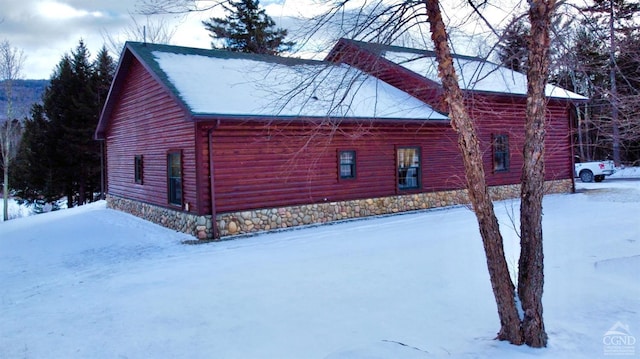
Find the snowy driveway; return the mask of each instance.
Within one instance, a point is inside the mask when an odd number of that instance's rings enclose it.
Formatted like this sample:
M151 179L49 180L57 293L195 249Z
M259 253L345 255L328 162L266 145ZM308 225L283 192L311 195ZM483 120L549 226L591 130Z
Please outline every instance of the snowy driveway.
M499 326L474 215L462 207L328 225L196 246L180 244L189 237L103 207L103 203L0 223L0 358L413 358L450 357L502 358L532 357L602 357L604 333L619 322L629 327L630 334L640 339L640 287L636 276L640 271L640 181L613 179L597 184L578 184L583 193L547 196L544 205L545 254L546 258L545 316L550 348L539 351L492 341ZM518 211L517 201L496 202L510 263L517 262L517 234L510 228L510 213Z

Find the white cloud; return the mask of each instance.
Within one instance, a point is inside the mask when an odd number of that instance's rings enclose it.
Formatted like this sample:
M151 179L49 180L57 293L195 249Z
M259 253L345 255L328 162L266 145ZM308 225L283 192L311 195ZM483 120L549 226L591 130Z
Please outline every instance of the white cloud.
M110 34L116 38L131 40L122 35L130 24L129 12L136 12L136 0L0 0L0 40L7 39L14 46L24 50L27 57L24 74L28 78L48 78L63 55L76 47L80 39L84 39L91 52L95 55L104 42L103 34ZM289 39L306 45L304 51L295 55L306 57L326 51L333 45L332 41L341 34L325 29L317 33L310 41L308 37L310 18L326 12L329 6L339 0L262 0L261 4L275 21L277 26L288 29ZM176 45L209 48L211 40L201 21L213 17L224 17L223 10L219 7L211 11L203 12L194 12L184 16L176 16L167 22L169 27L177 26L172 42ZM447 3L449 11L445 11L449 18L464 12L462 7L451 9L452 3ZM366 0L351 0L345 10L346 15L355 7L361 6ZM498 0L506 5L500 8L507 12L514 7L508 5L514 0ZM492 21L497 21L505 16L491 15ZM453 3L460 3L464 0L454 0ZM392 0L381 0L387 2Z
M89 11L75 8L67 4L54 1L45 1L37 4L37 10L40 15L45 18L54 19L62 21L76 18L91 17L99 18L104 16L100 11Z

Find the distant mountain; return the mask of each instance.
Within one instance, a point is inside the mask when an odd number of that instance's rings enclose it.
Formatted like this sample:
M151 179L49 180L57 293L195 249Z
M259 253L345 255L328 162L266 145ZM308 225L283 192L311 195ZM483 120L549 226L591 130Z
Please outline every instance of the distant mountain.
M33 103L42 103L42 97L49 82L48 80L15 80L13 86L13 106L15 117L21 119L29 116ZM4 86L4 81L0 81L0 121L6 119L7 115L6 111L7 105L7 97Z

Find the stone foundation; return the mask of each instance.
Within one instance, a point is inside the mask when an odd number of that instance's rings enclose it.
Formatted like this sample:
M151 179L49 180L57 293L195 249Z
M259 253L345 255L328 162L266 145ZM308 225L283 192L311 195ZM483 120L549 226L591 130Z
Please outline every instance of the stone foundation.
M122 211L174 230L189 234L201 240L212 240L213 238L211 215L200 216L190 213L157 206L137 201L109 195L106 197L108 207Z
M284 229L304 225L331 222L350 219L456 205L468 204L467 190L452 190L396 196L293 206L218 214L216 220L219 237L223 237L279 229ZM107 197L108 206L137 216L172 229L192 235L201 240L213 240L211 216L201 216L108 195ZM520 196L520 184L491 187L490 192L493 200L503 200ZM573 184L571 179L545 182L545 193L568 193L572 191Z
M220 214L216 216L218 230L221 237L233 235L288 228L315 223L323 223L370 216L390 214L416 210L466 204L469 203L467 190L453 190L449 191L432 192L398 196L304 205ZM491 187L490 192L493 200L503 200L520 196L520 184ZM570 193L573 185L571 180L559 180L557 181L548 181L545 185L545 193Z

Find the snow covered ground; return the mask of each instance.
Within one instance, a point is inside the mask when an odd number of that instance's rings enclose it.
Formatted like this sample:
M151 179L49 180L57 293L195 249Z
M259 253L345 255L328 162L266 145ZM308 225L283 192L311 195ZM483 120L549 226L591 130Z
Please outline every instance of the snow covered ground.
M38 204L32 203L28 204L19 202L13 198L8 198L8 219L13 219L25 217L33 215L37 213L43 213L50 212L53 210L63 209L67 208L66 198L56 201L56 203L42 203ZM0 196L0 213L2 213L4 207L4 203ZM0 222L4 221L4 216L0 214Z
M106 208L104 202L0 223L0 358L440 358L598 358L623 349L640 355L640 260L640 180L622 172L600 183L577 184L578 193L546 196L544 203L544 221L546 282L544 300L549 347L541 350L514 346L493 340L499 325L475 218L467 208L459 207L313 227L201 245L181 244L190 237ZM510 214L519 209L516 200L496 203L510 263L517 263L517 236L511 227ZM612 344L613 331L621 332L627 342Z
M14 219L29 216L33 214L33 209L29 206L25 206L21 205L16 201L12 198L8 198L8 219ZM0 196L0 212L1 214L4 207L4 203ZM3 215L0 215L0 221L1 223L4 219Z

